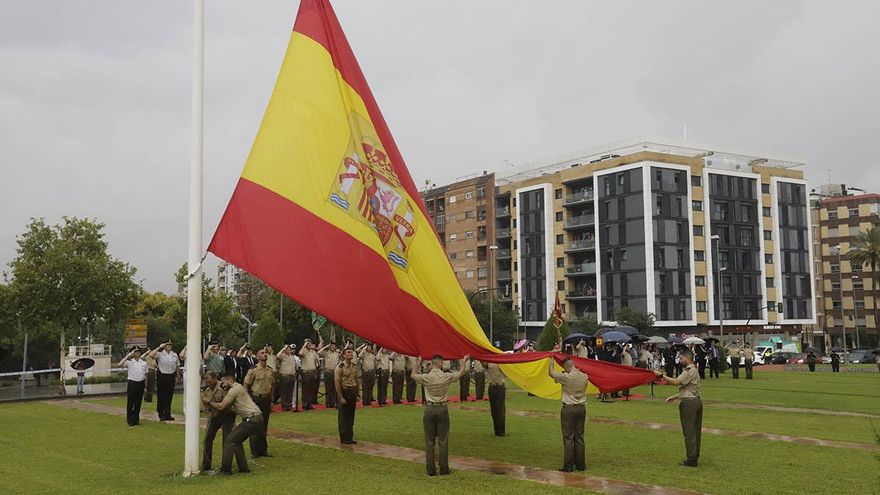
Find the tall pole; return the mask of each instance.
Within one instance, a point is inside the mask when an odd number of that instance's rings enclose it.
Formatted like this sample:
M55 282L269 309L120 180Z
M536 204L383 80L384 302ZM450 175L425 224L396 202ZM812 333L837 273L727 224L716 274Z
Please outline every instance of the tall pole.
M489 295L489 326L490 334L489 336L490 344L494 346L494 316L493 305L495 296L494 291L497 287L497 283L494 277L494 251L499 247L496 245L492 245L488 247L489 253L489 265L492 269L492 275L489 279L493 289Z
M855 283L859 278L859 276L852 276L853 290L853 309L855 317L855 349L860 349L860 330L858 318L859 315L858 308L855 301L855 296L856 292ZM859 299L860 301L864 300L863 288L862 293Z
M721 279L721 274L722 270L721 263L719 256L720 235L712 235L709 240L714 241L713 251L715 259L718 288L717 294L719 322L719 328L720 336L723 337L723 322L724 318L723 307L723 282Z
M204 59L204 0L193 0L193 64L192 68L191 147L189 217L188 269L191 270L188 281L187 306L187 345L188 349L184 384L185 401L185 445L184 476L190 476L198 473L200 468L200 402L199 398L201 357L200 347L201 335L202 276L201 265L202 252L203 156Z
M842 346L844 357L844 364L846 361L847 346L846 339L846 335L844 315L844 307L842 283L842 268L841 264L842 260L841 255L841 245L837 245L832 248L836 253L838 264L838 279L839 287L838 292L840 299L840 315L842 339Z
M25 398L25 381L27 366L28 342L29 335L27 330L24 334L23 356L22 363L21 386L21 390L20 392L22 400ZM21 323L19 319L18 325L19 329L19 334L21 331ZM62 365L63 368L63 362Z

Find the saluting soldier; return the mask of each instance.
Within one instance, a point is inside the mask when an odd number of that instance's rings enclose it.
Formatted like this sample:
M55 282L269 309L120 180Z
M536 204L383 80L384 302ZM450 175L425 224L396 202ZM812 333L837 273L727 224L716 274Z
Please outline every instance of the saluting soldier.
M401 404L402 402L404 383L406 375L405 371L406 363L406 356L396 352L391 355L391 361L392 371L391 375L392 381L392 402L395 404Z
M215 341L210 341L203 355L204 362L206 371L212 371L218 376L222 374L224 370L224 357L219 352L219 344Z
M462 403L468 401L470 393L470 384L471 376L470 363L468 367L469 368L462 370L460 368L461 374L459 381L459 398Z
M506 408L505 403L506 393L505 376L497 363L488 363L486 366L489 384L488 393L495 436L505 436L505 430Z
M330 343L321 347L318 351L319 355L323 358L323 377L325 389L325 404L327 408L337 407L338 399L338 394L334 382L335 370L338 366L341 360L340 353L335 342Z
M412 403L416 401L417 383L411 378L412 372L418 368L418 358L411 356L405 356L405 375L406 397L407 402Z
M391 368L391 362L390 355L387 349L383 348L380 348L376 357L378 370L377 371L378 384L377 389L379 406L384 406L387 402L387 394L389 379Z
M680 401L679 407L680 419L686 447L686 460L681 462L681 466L697 467L700 453L702 417L703 413L703 405L701 399L701 386L698 371L693 361L694 357L690 351L686 350L681 352L681 358L685 366L684 370L676 379L657 372L657 376L671 384L679 387L679 393L667 398L666 402Z
M739 372L741 352L738 342L738 340L734 340L732 343L727 346L728 352L730 357L730 361L732 373L732 379L739 379Z
M435 463L435 445L439 446L439 475L451 474L448 463L448 436L450 424L447 405L449 385L459 379L468 367L470 356L466 355L460 362L458 371L453 373L447 373L442 370L443 364L443 359L440 355L436 355L432 358L431 369L428 373L412 373L412 379L423 385L426 401L426 405L423 416L423 425L425 437L426 469L429 476L437 475L437 467Z
M575 367L573 361L569 356L562 361L563 372L555 372L555 360L551 358L549 366L549 375L553 380L562 385L562 408L560 416L564 448L564 461L560 472L585 471L585 446L583 437L586 418L585 404L586 400L586 391L588 384L588 376ZM559 344L553 349L559 352Z
M304 411L313 409L316 396L315 390L316 380L318 377L319 361L319 357L314 345L310 339L306 339L299 353L301 359L302 381L302 402Z
M746 374L746 379L750 380L753 379L753 368L754 352L749 344L745 343L743 348L741 352Z
M250 472L243 448L243 441L259 436L264 430L261 410L251 398L244 387L235 381L235 376L228 371L221 379L221 383L227 392L222 402L218 403L203 400L204 405L219 411L231 411L243 419L223 440L223 450L220 474L231 474L232 457L235 457L239 473L245 473Z
M139 424L140 411L143 398L144 386L148 367L146 361L140 359L141 353L139 347L135 346L131 350L118 364L118 366L127 368L127 422L129 426L135 426Z
M209 415L203 446L203 454L202 471L210 471L212 467L213 444L218 431L222 431L222 437L224 442L234 427L235 415L227 411L223 411L210 407L209 403L221 404L226 395L227 391L222 387L217 373L213 371L206 371L204 378L205 384L201 392L201 399L205 410Z
M244 380L244 386L261 413L262 421L260 434L249 437L252 457L268 456L267 434L276 372L267 366L267 352L265 348L257 351L257 365L249 370Z
M369 406L373 400L373 388L375 384L376 372L376 357L371 345L366 343L359 346L357 354L361 368L362 398L362 405Z
M354 362L354 351L348 346L342 353L343 362L334 369L334 384L338 399L338 428L341 444L354 444L358 443L353 439L353 430L358 394L358 376L357 366Z
M478 402L484 400L486 376L483 363L479 361L473 361L471 372L475 387L475 398Z
M276 356L278 368L278 380L279 396L283 411L289 411L293 408L297 369L297 360L294 351L290 344L286 344L279 352Z
M153 393L154 393L156 385L156 377L157 363L155 358L148 352L142 356L143 360L146 362L148 367L145 382L144 402L152 402Z

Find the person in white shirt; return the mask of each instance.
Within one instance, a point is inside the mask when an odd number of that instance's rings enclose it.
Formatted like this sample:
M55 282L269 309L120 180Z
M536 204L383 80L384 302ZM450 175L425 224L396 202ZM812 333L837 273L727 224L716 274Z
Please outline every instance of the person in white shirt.
M141 404L143 398L145 386L145 381L148 368L147 362L141 359L141 352L138 347L134 347L118 364L119 367L125 367L128 373L127 390L127 422L129 426L135 426L139 424L139 419Z
M180 365L180 359L177 353L173 352L171 341L162 344L156 349L150 352L150 356L157 360L157 411L160 421L175 420L171 415L171 405L178 372Z

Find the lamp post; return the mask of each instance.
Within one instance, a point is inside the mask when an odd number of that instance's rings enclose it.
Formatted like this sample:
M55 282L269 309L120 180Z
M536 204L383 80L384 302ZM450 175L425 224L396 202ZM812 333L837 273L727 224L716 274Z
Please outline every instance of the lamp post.
M490 245L488 248L488 265L492 270L492 277L489 279L493 288L497 288L497 283L494 278L495 271L494 268L494 251L498 249L498 245ZM490 344L495 345L493 337L494 333L494 317L493 304L495 296L494 294L489 294L490 298L489 303L489 328L490 332L489 336Z
M252 328L257 326L257 324L256 323L252 323L245 315L241 314L240 313L240 317L246 321L248 334L247 343L249 344L251 343L252 333Z
M853 309L855 317L855 349L860 349L860 330L858 318L859 314L857 305L856 304L855 293L856 295L856 281L861 279L858 275L853 275L851 276L853 287ZM864 295L865 294L861 293L859 298L860 302L864 300ZM863 290L863 288L859 290Z
M841 251L841 247L839 244L831 247L831 254L837 256L838 274L838 281L839 285L838 292L840 300L840 315L842 339L842 349L845 357L847 347L846 338L845 321L843 311L843 297L842 282Z
M723 337L723 322L724 318L723 309L723 284L721 278L721 272L727 269L725 267L721 267L721 261L719 255L720 236L716 234L711 236L710 239L713 243L713 249L716 267L717 280L719 287L716 297L719 317L719 328L720 336Z

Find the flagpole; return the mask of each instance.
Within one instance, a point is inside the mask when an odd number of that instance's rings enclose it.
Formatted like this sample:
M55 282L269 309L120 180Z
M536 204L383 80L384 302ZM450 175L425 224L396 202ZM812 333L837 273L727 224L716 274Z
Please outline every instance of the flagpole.
M204 62L204 0L193 0L193 65L192 69L191 146L188 248L188 262L189 278L187 284L187 346L186 369L184 381L185 445L184 476L198 474L200 466L199 460L200 448L199 442L200 402L199 396L201 359L201 315L202 295L201 290L202 280L201 261L202 257L203 149Z

